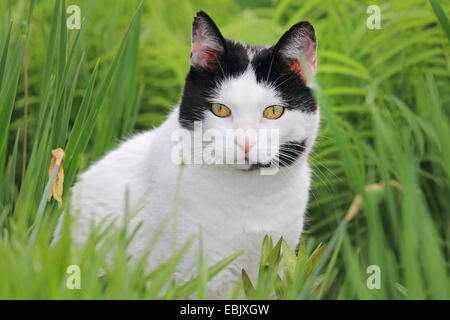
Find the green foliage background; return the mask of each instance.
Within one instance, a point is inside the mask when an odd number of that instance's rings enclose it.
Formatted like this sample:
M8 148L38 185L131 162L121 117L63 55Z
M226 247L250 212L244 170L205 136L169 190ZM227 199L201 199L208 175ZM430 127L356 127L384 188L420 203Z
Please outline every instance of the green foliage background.
M198 298L206 298L206 279L221 268L207 269L199 258L199 278L182 288L173 282L171 273L182 255L183 249L158 270L146 274L144 265L128 266L125 251L128 235L124 230L109 237L99 232L80 250L67 236L56 247L47 247L59 212L54 202L47 206L42 219L36 223L36 213L46 185L50 151L61 146L67 153L64 168L66 173L65 192L69 189L77 173L135 131L159 125L179 99L189 64L191 23L196 11L203 10L212 16L225 37L261 44L274 44L286 29L300 20L308 20L314 25L319 44L317 78L322 118L320 137L309 162L315 168L305 236L307 257L320 242L327 244L336 231L337 241L320 274L315 275L313 290L305 296L304 288L306 272L301 266L289 271L295 281L269 279L250 291L254 298L367 299L421 299L450 298L450 199L449 195L450 167L449 125L450 75L448 1L419 0L377 1L381 8L381 29L368 30L366 8L374 2L350 0L269 1L151 0L140 5L134 1L79 0L73 3L61 1L5 1L0 2L0 249L0 298L182 298L196 292ZM21 180L24 110L23 53L25 41L28 49L29 99L27 169L23 186ZM66 290L66 269L69 264L79 264L83 271L83 290ZM82 13L81 30L66 30L66 10L68 4L78 4ZM344 229L337 228L357 194L362 195L363 209ZM368 290L366 267L377 264L381 269L381 290ZM366 192L365 186L382 181L387 187L378 193ZM107 252L113 252L115 267L105 265ZM265 260L263 247L262 264L280 263L278 258ZM398 181L402 190L390 187L390 180ZM37 230L36 242L30 242L31 230ZM106 276L98 278L100 267L106 270ZM227 294L232 298L239 296L237 290ZM100 239L108 239L97 249Z

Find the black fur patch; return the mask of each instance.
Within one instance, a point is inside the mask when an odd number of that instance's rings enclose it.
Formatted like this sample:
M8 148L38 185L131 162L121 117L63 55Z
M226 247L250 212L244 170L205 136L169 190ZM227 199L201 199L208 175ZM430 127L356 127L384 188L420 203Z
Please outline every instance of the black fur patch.
M314 98L310 89L303 82L299 75L290 70L289 66L275 51L274 46L257 53L252 60L252 65L255 71L257 81L268 83L275 87L277 91L286 103L284 107L290 110L299 110L307 112L314 112L317 108Z
M210 110L210 103L207 99L214 90L219 82L225 78L230 77L237 77L245 72L249 62L246 50L242 44L225 39L225 51L222 57L218 61L218 68L212 69L198 69L191 66L191 68L185 80L185 85L181 101L179 121L182 126L189 129L193 128L194 121L199 121L203 120L203 113Z
M279 163L280 167L283 167L292 165L304 151L306 146L306 142L305 140L301 142L291 141L285 143L280 146L279 159Z

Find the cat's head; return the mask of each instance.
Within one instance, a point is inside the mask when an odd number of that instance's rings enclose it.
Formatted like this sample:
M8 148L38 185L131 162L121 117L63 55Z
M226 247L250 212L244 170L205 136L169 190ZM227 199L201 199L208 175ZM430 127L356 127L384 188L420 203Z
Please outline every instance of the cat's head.
M316 57L317 43L313 26L308 22L303 21L292 26L274 46L253 45L224 38L211 18L203 12L198 12L193 22L190 64L190 70L187 76L179 111L179 121L182 127L193 131L195 124L201 124L203 130L211 130L223 136L226 141L218 148L211 138L211 143L205 143L213 150L213 154L232 153L239 168L245 170L276 165L281 167L291 165L300 159L305 159L316 138L319 124L319 110L310 88L316 71ZM234 137L229 135L230 130L236 133Z

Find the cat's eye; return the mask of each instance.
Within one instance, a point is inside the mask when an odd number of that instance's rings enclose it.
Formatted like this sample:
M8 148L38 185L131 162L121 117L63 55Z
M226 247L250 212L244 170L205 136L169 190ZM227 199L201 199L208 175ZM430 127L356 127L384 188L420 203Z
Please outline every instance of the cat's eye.
M218 103L213 103L211 107L211 111L217 116L223 118L227 117L231 114L231 110L226 106L222 104Z
M284 107L278 105L274 105L266 108L263 113L264 117L268 119L272 119L272 120L280 118L284 112Z

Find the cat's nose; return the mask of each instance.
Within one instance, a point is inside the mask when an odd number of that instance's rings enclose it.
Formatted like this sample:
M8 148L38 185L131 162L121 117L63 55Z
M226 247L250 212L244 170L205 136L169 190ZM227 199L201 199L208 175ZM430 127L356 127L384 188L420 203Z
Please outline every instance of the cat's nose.
M240 124L240 126L236 129L235 134L235 143L246 155L256 143L258 135L257 129L257 125L253 122L247 122Z
M250 150L255 144L256 143L249 140L251 139L246 138L244 139L236 139L236 144L246 155Z

